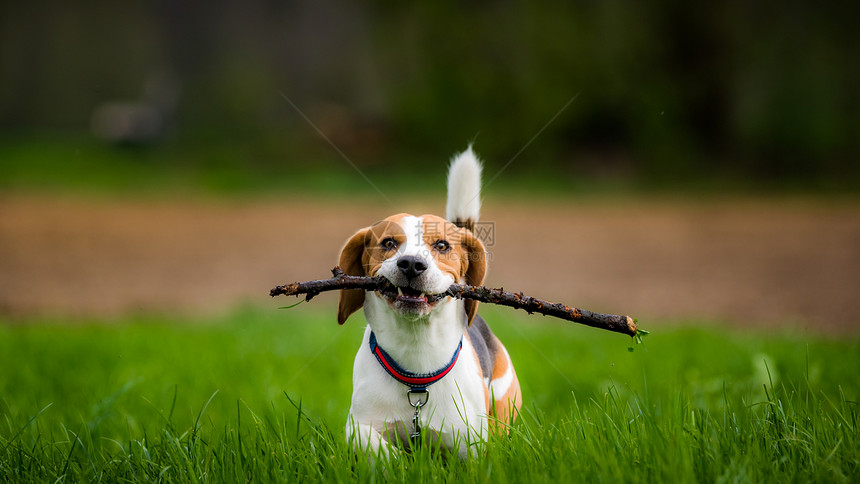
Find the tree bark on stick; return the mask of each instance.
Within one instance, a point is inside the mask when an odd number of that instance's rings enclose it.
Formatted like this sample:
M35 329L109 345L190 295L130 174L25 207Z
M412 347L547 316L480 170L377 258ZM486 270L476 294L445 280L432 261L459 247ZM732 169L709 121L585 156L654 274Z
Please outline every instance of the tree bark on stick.
M473 286L462 284L452 284L441 296L447 296L522 309L531 314L536 313L551 316L601 329L620 333L635 337L639 331L633 319L628 316L597 313L557 303L550 302L525 295L521 292L517 293L506 292L502 289L493 289L481 286ZM270 296L305 294L308 301L321 292L344 289L362 289L370 291L389 289L394 286L384 277L373 277L351 276L344 274L340 267L332 268L333 278L281 285L270 290Z

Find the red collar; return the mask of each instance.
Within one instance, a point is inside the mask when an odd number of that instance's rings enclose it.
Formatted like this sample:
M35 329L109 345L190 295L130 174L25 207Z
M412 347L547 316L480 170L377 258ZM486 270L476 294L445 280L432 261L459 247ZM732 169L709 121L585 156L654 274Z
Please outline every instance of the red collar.
M412 390L425 391L428 386L440 380L449 373L456 363L462 346L462 337L449 363L440 369L433 372L424 374L414 373L404 369L393 360L377 343L375 335L371 330L369 339L370 349L382 367L396 380L410 387Z

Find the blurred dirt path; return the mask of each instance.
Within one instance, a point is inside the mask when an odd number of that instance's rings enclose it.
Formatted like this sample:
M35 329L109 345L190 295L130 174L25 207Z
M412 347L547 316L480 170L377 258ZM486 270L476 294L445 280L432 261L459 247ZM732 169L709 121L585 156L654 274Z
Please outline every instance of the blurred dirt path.
M517 204L490 199L485 205L482 220L493 223L495 235L487 284L576 305L596 311L632 314L647 328L686 317L698 321L724 321L739 325L790 325L829 331L860 330L860 202L734 200L718 202L616 201L606 204L588 201L540 202ZM335 263L341 244L356 230L396 211L441 213L443 201L414 202L394 210L385 204L287 200L246 202L159 202L107 201L9 196L0 199L0 313L10 317L40 315L111 316L138 311L216 312L247 302L275 307L288 301L271 299L266 295L273 284L324 277ZM332 305L335 296L319 298Z

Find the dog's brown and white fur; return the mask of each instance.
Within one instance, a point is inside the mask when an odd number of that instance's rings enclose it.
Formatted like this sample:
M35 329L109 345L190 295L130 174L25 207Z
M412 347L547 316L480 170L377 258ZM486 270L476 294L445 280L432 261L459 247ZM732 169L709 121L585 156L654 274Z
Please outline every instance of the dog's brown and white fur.
M480 206L480 163L470 148L455 157L448 172L447 220L434 215L397 214L358 231L347 241L340 255L340 265L348 275L383 276L400 289L397 294L351 290L341 290L337 320L342 325L352 313L363 307L368 325L354 362L352 403L346 429L348 438L357 449L388 453L400 443L408 446L414 410L407 400L407 386L397 381L383 369L370 350L369 339L372 330L380 347L405 369L417 373L432 372L447 364L462 338L463 346L455 365L447 375L429 388L429 398L421 413L421 426L440 439L443 445L464 457L470 453L470 444L483 442L492 432L502 431L521 405L520 388L511 360L506 350L477 312L478 302L433 296L443 292L453 283L482 284L487 268L487 251L471 230L478 219Z

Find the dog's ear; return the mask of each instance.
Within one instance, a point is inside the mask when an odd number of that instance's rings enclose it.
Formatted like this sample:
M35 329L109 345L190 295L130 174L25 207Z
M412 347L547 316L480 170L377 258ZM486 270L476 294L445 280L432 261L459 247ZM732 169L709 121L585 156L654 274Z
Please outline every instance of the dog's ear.
M339 265L345 274L353 276L366 276L365 272L363 262L367 237L369 232L369 228L361 229L349 239L341 251L339 261ZM337 318L340 325L344 324L349 316L363 306L365 298L365 290L341 290L339 296L338 313Z
M466 249L466 259L463 264L463 276L467 285L478 286L482 285L487 269L487 252L482 242L469 230L463 229L465 235L462 240L462 243ZM464 303L468 324L471 325L474 318L477 313L478 305L478 301L465 298Z

